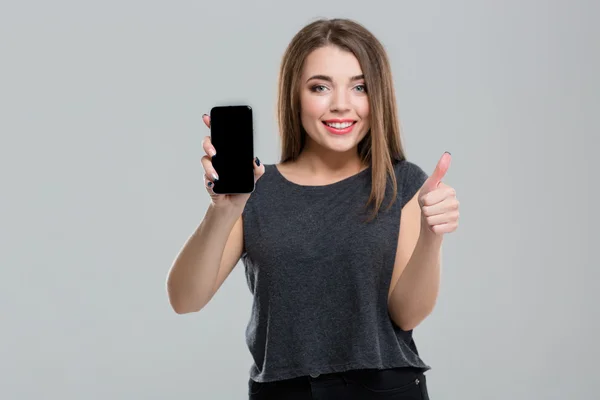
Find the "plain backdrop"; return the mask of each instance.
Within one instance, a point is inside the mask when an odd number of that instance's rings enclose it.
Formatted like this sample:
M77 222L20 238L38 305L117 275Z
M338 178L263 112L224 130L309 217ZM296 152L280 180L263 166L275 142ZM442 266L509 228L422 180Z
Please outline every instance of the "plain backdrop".
M3 1L0 6L0 246L0 398L8 400L35 399L245 399L251 359L244 338L251 302L241 262L209 305L197 314L177 315L170 309L165 288L166 274L183 243L201 221L209 201L202 182L202 139L209 134L200 117L215 104L249 103L255 111L256 153L264 163L278 163L279 145L275 114L277 74L284 48L299 28L319 17L350 17L362 23L383 41L391 59L407 156L430 174L443 151L450 151L454 159L445 182L456 188L461 205L461 226L444 241L443 283L437 309L414 333L422 357L434 368L428 374L431 399L597 399L599 305L597 244L599 237L597 162L591 163L598 143L600 94L600 7L598 1L468 0L442 1L213 1L58 1Z

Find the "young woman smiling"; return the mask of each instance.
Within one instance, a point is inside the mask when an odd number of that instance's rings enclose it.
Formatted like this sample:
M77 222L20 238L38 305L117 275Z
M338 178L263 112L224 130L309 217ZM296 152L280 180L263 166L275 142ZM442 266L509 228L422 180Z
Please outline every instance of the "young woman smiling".
M250 195L217 195L210 189L217 176L210 159L218 150L205 138L204 176L211 203L203 220L177 256L169 273L167 284L170 302L177 313L197 312L208 303L240 259L244 262L249 287L254 297L251 317L245 334L254 362L250 371L249 399L428 399L425 372L430 368L420 357L411 333L432 311L437 298L440 278L440 254L443 236L458 227L458 203L454 189L442 182L450 162L450 153L444 153L431 176L406 159L401 142L391 71L384 47L365 27L347 19L313 21L294 36L284 55L280 72L278 112L282 148L280 163L264 165L255 159L256 190ZM203 116L205 124L210 127L209 116Z

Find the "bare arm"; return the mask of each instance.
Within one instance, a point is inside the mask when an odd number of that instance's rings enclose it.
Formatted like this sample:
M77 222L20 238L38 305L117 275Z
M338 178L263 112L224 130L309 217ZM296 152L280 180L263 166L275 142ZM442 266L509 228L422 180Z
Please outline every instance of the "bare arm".
M418 208L410 213L405 211L402 218L406 220L405 228L409 225L412 229L410 233L404 229L403 250L398 250L404 260L403 267L398 273L389 300L389 306L390 316L400 328L406 331L414 329L419 324L432 312L437 300L440 284L440 275L441 271L440 264L442 239L419 226L418 206L413 205L416 201L412 200L413 204L407 204L410 209Z
M441 274L441 250L444 234L455 231L458 225L459 205L455 190L441 181L449 167L450 153L445 153L440 160L434 172L426 181L418 192L403 208L402 213L397 256L388 301L390 316L402 330L412 330L424 320L433 310L438 297Z
M244 243L242 213L251 194L220 195L215 193L212 189L214 183L218 178L217 172L212 164L212 157L217 153L208 135L204 140L203 145L206 155L202 158L202 164L205 171L204 180L208 192L211 198L211 202L201 223L188 239L172 264L167 277L167 291L170 303L176 313L181 314L200 311L212 298L238 262L242 254ZM253 162L255 182L264 174L265 168L256 157ZM203 121L210 129L210 118L204 114Z
M397 325L404 330L414 329L432 311L437 299L439 289L440 269L441 238L429 233L421 223L420 209L417 200L418 194L406 204L402 211L398 249L389 296L389 307L390 315Z
M202 222L189 238L177 256L168 274L167 281L167 290L170 303L175 312L181 314L200 311L211 299L238 262L241 256L243 247L243 236L242 217L235 212L228 209L219 209L210 204Z

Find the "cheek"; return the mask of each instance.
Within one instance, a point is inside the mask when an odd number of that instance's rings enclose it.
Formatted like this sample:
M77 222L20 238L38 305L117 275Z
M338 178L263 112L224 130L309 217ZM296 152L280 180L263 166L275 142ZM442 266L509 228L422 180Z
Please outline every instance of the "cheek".
M328 108L328 99L324 96L317 96L305 95L301 97L301 107L303 120L305 118L311 118L318 119L324 114L325 114Z
M353 106L355 111L362 121L361 135L359 136L363 137L367 133L370 128L370 108L369 103L367 97L356 98L353 102Z
M370 113L370 108L368 100L365 96L361 98L357 98L355 102L354 103L354 108L359 116L364 120L368 120Z

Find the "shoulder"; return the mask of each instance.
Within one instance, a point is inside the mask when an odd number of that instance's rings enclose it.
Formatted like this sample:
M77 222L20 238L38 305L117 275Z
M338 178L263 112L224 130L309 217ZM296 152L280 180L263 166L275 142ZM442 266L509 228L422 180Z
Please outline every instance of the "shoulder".
M267 181L273 180L277 175L278 174L278 170L276 164L263 164L265 169L264 173L263 174L257 181L255 186L258 187L262 185L263 186L265 185Z
M263 164L265 169L263 174L255 183L255 187L253 193L251 194L251 198L266 192L272 190L273 186L276 186L281 183L278 178L278 172L277 168L275 164L267 164Z
M263 163L265 170L263 174L255 183L254 189L246 203L245 209L247 210L251 208L256 204L262 206L264 202L269 202L271 198L273 198L276 193L280 192L281 186L283 182L281 180L276 165L272 164Z
M410 181L423 179L423 183L427 179L428 175L419 165L413 162L405 159L398 161L399 160L394 161L394 169L396 174L397 180L402 181Z
M396 176L396 180L398 187L398 197L401 202L401 206L403 206L414 197L414 196L419 190L428 178L428 174L417 164L406 159L395 161L394 168Z

